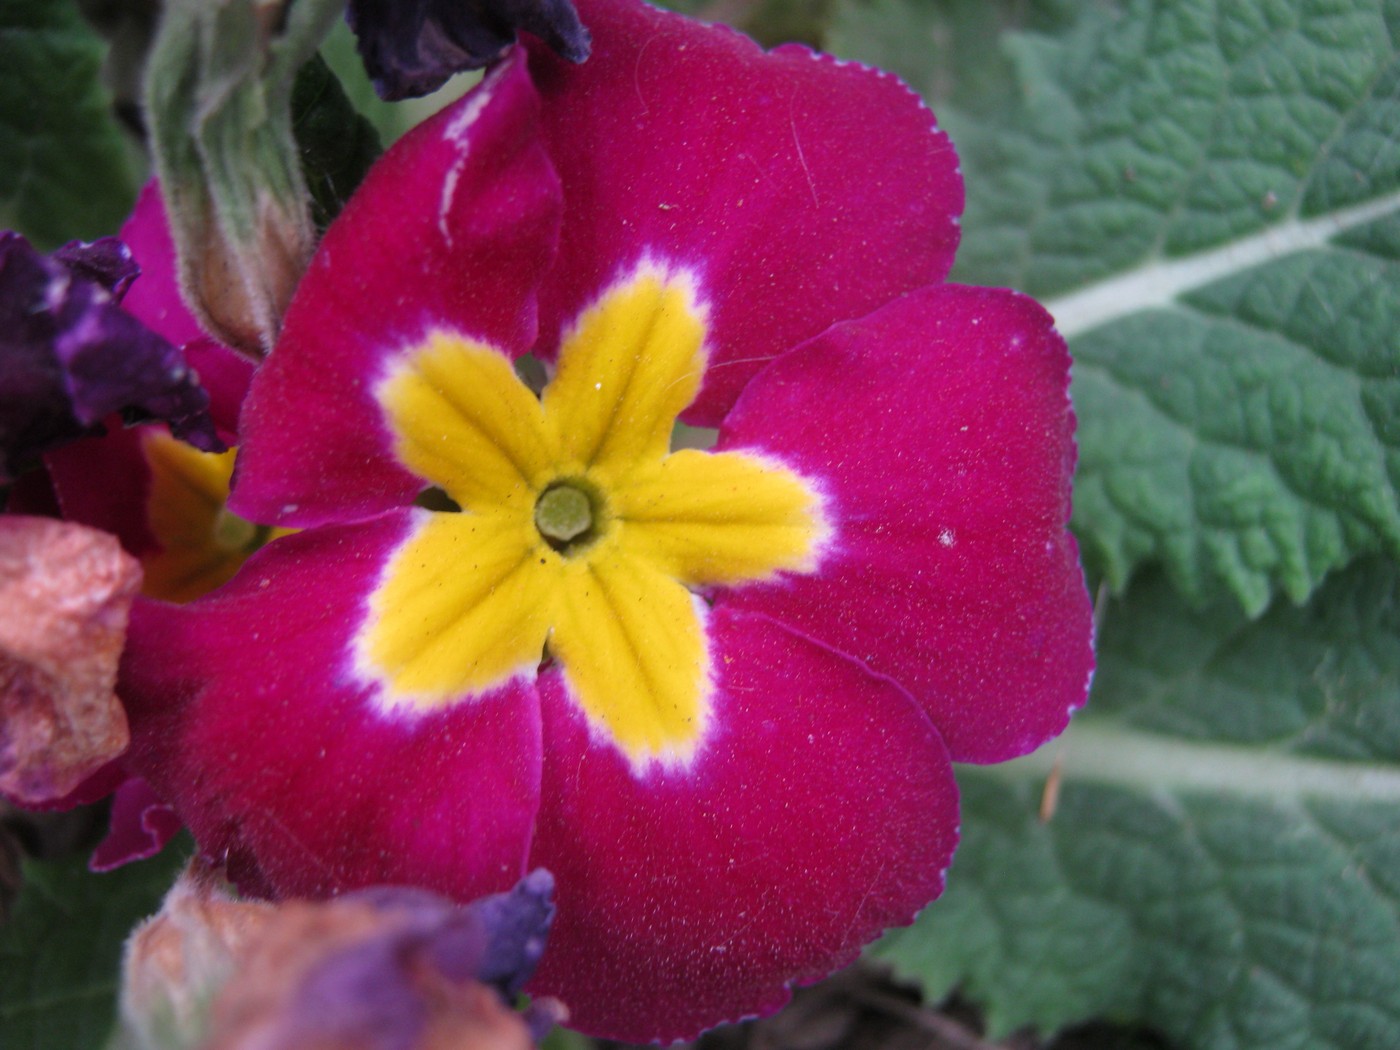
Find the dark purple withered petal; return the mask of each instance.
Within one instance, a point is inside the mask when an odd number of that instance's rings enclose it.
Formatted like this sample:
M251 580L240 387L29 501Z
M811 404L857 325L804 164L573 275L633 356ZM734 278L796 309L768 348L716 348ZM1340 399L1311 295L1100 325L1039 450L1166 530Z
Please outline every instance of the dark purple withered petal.
M91 242L71 241L52 253L52 259L64 265L74 274L98 282L119 302L141 271L129 247L117 237L107 236Z
M92 432L105 416L119 410L131 420L165 419L175 435L206 451L223 449L208 412L209 399L177 348L121 310L116 300L135 277L128 252L110 237L90 245L70 244L49 258L37 252L19 233L0 232L0 485L13 479L24 465L44 452Z
M346 18L358 38L358 49L379 96L390 101L429 94L457 72L484 67L500 57L521 29L541 39L562 56L577 63L587 59L590 49L590 36L580 21L571 0L350 0Z

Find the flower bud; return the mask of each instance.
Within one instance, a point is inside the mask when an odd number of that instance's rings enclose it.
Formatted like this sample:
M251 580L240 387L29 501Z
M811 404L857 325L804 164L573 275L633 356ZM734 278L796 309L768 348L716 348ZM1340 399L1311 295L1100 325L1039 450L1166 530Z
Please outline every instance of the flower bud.
M298 68L311 57L344 6L342 0L168 0L148 68L145 88L157 171L167 202L184 296L206 330L221 341L256 358L266 353L276 340L282 316L316 243L310 201L292 128L291 93Z

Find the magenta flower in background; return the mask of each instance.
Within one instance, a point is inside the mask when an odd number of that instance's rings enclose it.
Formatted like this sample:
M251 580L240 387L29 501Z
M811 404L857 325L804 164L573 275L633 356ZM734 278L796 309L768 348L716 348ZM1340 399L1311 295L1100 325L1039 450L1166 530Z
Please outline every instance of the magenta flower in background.
M381 159L324 239L244 406L231 510L249 520L304 530L263 547L223 589L183 607L138 601L121 689L133 722L130 760L244 888L276 896L324 895L376 883L410 883L464 899L503 889L536 865L556 874L558 915L532 991L562 998L582 1031L629 1039L672 1039L783 1004L792 984L819 979L939 894L958 833L951 760L992 763L1025 753L1059 732L1085 696L1092 663L1089 602L1067 523L1073 448L1066 349L1043 309L1015 292L946 286L963 194L954 151L918 98L889 76L787 46L767 55L743 37L624 0L583 3L594 57L575 67L540 46L513 52L458 104L413 131ZM713 450L670 450L676 418L719 431ZM540 397L518 380L511 362L530 351L551 369Z

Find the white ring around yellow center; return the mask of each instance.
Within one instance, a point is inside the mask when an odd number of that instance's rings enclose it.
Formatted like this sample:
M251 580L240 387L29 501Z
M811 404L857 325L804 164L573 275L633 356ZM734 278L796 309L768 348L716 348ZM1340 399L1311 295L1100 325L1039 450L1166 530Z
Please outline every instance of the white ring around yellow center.
M605 294L563 341L556 374L538 399L516 376L506 355L488 345L441 332L406 353L376 391L402 464L460 504L462 513L421 513L417 525L387 564L355 643L359 669L378 683L390 706L430 709L484 693L520 674L534 674L546 655L560 663L572 696L595 728L603 731L635 762L687 760L705 735L712 685L705 604L693 589L761 580L780 572L811 572L829 531L817 491L796 472L755 454L668 450L675 418L697 395L706 368L705 318L688 281L646 267ZM536 515L542 495L564 483L591 493L586 543L543 534Z

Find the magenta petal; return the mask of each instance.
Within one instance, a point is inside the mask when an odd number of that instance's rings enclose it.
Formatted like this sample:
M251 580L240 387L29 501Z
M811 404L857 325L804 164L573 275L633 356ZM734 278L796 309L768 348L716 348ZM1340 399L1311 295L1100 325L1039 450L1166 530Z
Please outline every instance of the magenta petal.
M991 762L1025 753L1063 729L1072 710L1084 702L1092 663L1090 606L1074 541L1066 530L1074 455L1073 420L1067 395L1069 356L1047 313L1031 300L1007 291L945 286L907 297L860 321L839 326L774 364L750 385L721 432L720 448L753 447L781 458L824 486L838 534L816 575L733 591L720 602L765 613L897 680L922 702L957 761Z
M719 678L711 735L687 769L635 774L620 752L595 738L554 672L541 677L546 743L543 800L532 859L556 874L558 912L547 952L531 991L560 997L570 1008L570 1025L591 1034L638 1041L683 1038L726 1020L772 1011L787 1000L789 982L813 981L854 958L859 948L888 926L906 923L941 890L958 831L956 790L945 750L931 724L904 693L854 664L759 617L722 610L710 622Z
M531 54L543 98L545 129L567 201L559 262L541 299L545 348L618 275L646 256L695 272L712 317L711 370L687 421L714 426L761 364L840 320L862 316L890 298L946 277L958 240L963 188L953 147L914 93L886 74L787 45L770 54L731 29L705 25L628 0L591 0L578 6L594 37L594 54L582 65L568 64L539 47Z
M181 607L141 600L133 613L120 686L131 719L133 743L126 764L173 804L208 855L234 858L237 878L284 895L321 895L377 883L409 883L465 899L507 888L522 874L539 795L539 703L531 684L514 683L431 714L386 714L353 669L350 640L385 561L406 535L411 515L404 511L355 526L329 527L277 540L253 556L234 580L209 597Z
M554 254L559 210L558 179L538 137L538 100L527 71L524 51L515 51L463 100L415 128L380 159L327 233L293 300L278 345L255 379L240 423L244 438L230 507L241 515L263 523L305 526L369 516L410 502L424 484L397 463L373 388L399 350L419 344L435 328L459 332L517 355L530 347L537 333L535 287Z
M159 547L147 520L151 473L143 449L142 428L113 428L105 435L57 449L44 458L63 517L116 535L125 551L139 557Z
M158 184L153 179L142 189L133 212L121 229L121 239L127 244L140 268L140 275L122 300L123 308L168 340L178 346L205 337L205 333L182 299L177 278L175 249Z
M95 872L107 872L129 863L149 858L157 854L184 826L174 809L156 794L147 782L138 777L126 780L115 792L108 834L96 848L89 862L89 869Z

